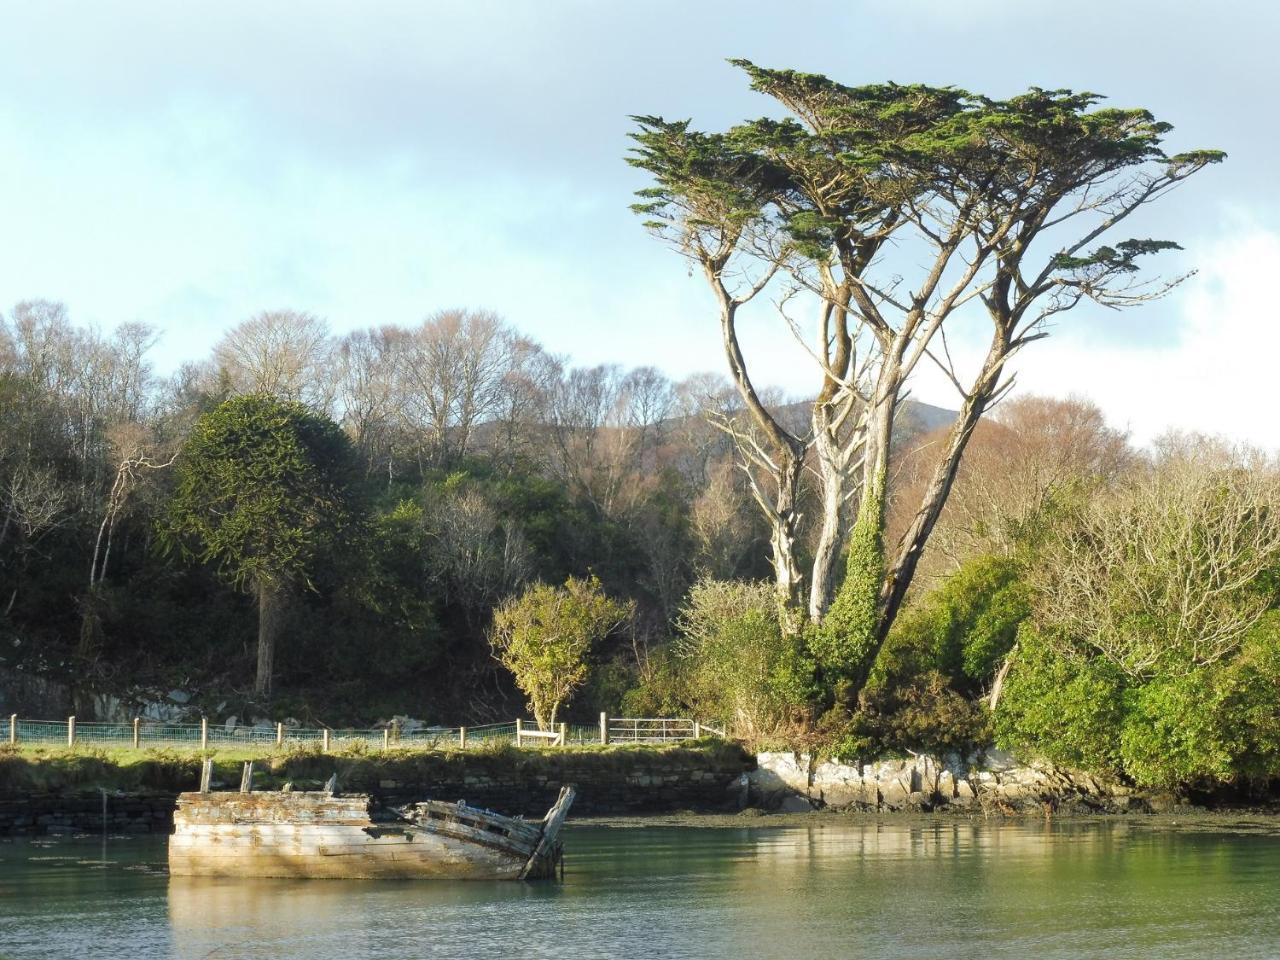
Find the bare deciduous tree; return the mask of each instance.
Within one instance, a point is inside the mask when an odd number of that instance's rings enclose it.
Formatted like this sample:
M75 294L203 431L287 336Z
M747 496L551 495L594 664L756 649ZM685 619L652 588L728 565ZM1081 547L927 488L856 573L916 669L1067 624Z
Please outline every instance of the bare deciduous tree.
M1154 465L1132 473L1124 483L1084 504L1051 538L1036 569L1037 596L1033 615L1046 636L1060 643L1065 654L1087 649L1100 654L1129 676L1146 677L1156 668L1175 671L1209 665L1233 653L1246 632L1276 600L1268 575L1280 565L1280 465L1256 451L1197 439L1193 444L1168 441Z
M1011 554L1019 544L1034 538L1049 506L1075 487L1106 485L1133 465L1135 457L1125 432L1109 427L1097 405L1078 396L1064 399L1033 395L1008 398L975 427L954 485L926 549L919 574L927 580L954 572L963 561L980 553ZM918 436L893 469L890 493L888 540L893 543L902 536L925 485L935 469L948 433L945 428Z
M508 325L496 315L485 311L450 310L437 313L413 330L396 332L394 344L399 391L400 414L407 425L426 434L430 448L429 455L437 460L465 456L473 442L476 425L495 417L501 409L506 381L520 352L519 339Z
M229 383L234 393L260 393L287 400L299 400L318 410L327 411L332 407L334 383L331 373L332 347L327 322L308 313L289 310L264 311L242 322L227 332L214 348L214 360L219 372Z

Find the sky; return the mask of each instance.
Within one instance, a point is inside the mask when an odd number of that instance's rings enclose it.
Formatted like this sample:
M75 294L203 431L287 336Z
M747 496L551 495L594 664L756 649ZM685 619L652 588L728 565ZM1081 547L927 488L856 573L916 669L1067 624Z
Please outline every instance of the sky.
M644 231L627 207L644 176L624 163L631 114L658 114L719 128L769 111L725 58L824 73L847 84L927 81L1005 97L1031 86L1096 90L1118 106L1143 106L1176 125L1169 147L1226 149L1228 163L1201 174L1152 208L1132 234L1178 240L1185 250L1163 261L1165 273L1199 271L1166 299L1123 314L1088 305L1061 317L1049 339L1031 345L1017 364L1017 390L1091 397L1141 444L1171 428L1209 432L1280 449L1275 359L1280 353L1273 278L1280 276L1280 204L1274 186L1280 6L1266 2L980 0L606 2L602 0L263 2L0 1L0 313L23 298L62 300L77 321L109 329L124 321L145 321L163 333L154 359L162 372L205 355L225 330L260 310L290 308L323 316L337 332L383 323L412 324L442 308L493 309L552 351L584 364L654 365L674 377L724 368L712 304L703 281ZM757 379L797 396L811 394L812 364L765 311L749 319L743 338ZM921 376L913 395L941 406L957 406L941 377ZM959 352L977 348L978 328Z

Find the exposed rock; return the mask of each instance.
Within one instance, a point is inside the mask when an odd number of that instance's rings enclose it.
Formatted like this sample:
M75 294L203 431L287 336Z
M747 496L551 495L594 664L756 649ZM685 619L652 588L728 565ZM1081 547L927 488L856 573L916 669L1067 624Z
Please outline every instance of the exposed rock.
M811 766L809 755L789 753L762 753L757 756L757 769L746 776L748 803L767 809L799 808L801 803L837 809L912 810L951 809L962 811L979 807L995 813L1043 813L1047 811L1118 812L1146 809L1148 805L1134 796L1132 789L1120 784L1104 782L1087 773L1061 768L1044 761L1020 762L1008 752L992 750L971 758L949 756L942 760L923 756L864 764L825 760ZM1160 799L1153 805L1163 810L1177 810L1178 798Z
M813 809L813 804L808 798L796 795L792 795L784 798L778 808L781 813L800 813L811 812Z
M731 781L726 790L730 797L728 804L730 809L741 811L747 807L750 801L750 775L745 772L738 777ZM703 780L708 779L708 774L703 774Z

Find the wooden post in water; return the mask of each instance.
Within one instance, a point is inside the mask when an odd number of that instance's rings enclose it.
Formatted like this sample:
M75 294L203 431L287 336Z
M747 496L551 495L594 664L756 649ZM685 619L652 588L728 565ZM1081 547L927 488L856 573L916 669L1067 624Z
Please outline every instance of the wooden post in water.
M133 721L133 728L132 732L133 748L137 750L140 746L140 718L135 717Z
M322 730L322 752L327 753L330 749L330 731L327 727Z
M18 723L18 715L15 713L10 716L9 739L10 745L16 745L18 741L17 725Z
M606 712L601 712L599 721L600 725L600 743L603 745L608 743L608 716Z
M240 789L240 794L247 794L252 792L252 785L254 766L254 761L249 761L244 764Z
M522 746L523 732L523 722L521 718L517 718L515 722L516 730L516 743L517 747Z
M560 746L563 747L567 745L567 725L565 722L561 722L559 726Z
M67 727L67 746L72 748L75 744L76 737L75 722L75 715L68 716Z
M460 749L465 749L467 745L467 728L464 726L459 728L459 745Z
M202 762L200 788L200 793L205 794L210 793L213 768L213 760L207 758Z
M284 740L284 725L282 722L278 722L276 732L276 745L278 748L283 746Z
M208 722L206 717L202 717L201 722L201 744L200 748L202 752L207 751L208 743Z

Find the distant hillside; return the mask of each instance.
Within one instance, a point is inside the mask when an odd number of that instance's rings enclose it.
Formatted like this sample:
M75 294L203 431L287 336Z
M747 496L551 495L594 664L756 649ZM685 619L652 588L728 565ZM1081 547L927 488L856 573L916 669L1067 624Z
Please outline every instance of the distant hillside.
M899 442L950 425L959 413L908 398L901 406L897 417L895 433ZM807 425L811 414L812 401L798 401L781 406L776 412L780 420L791 428L803 432Z
M958 411L942 408L908 398L899 413L898 426L903 435L910 436L929 432L950 425L958 415Z

